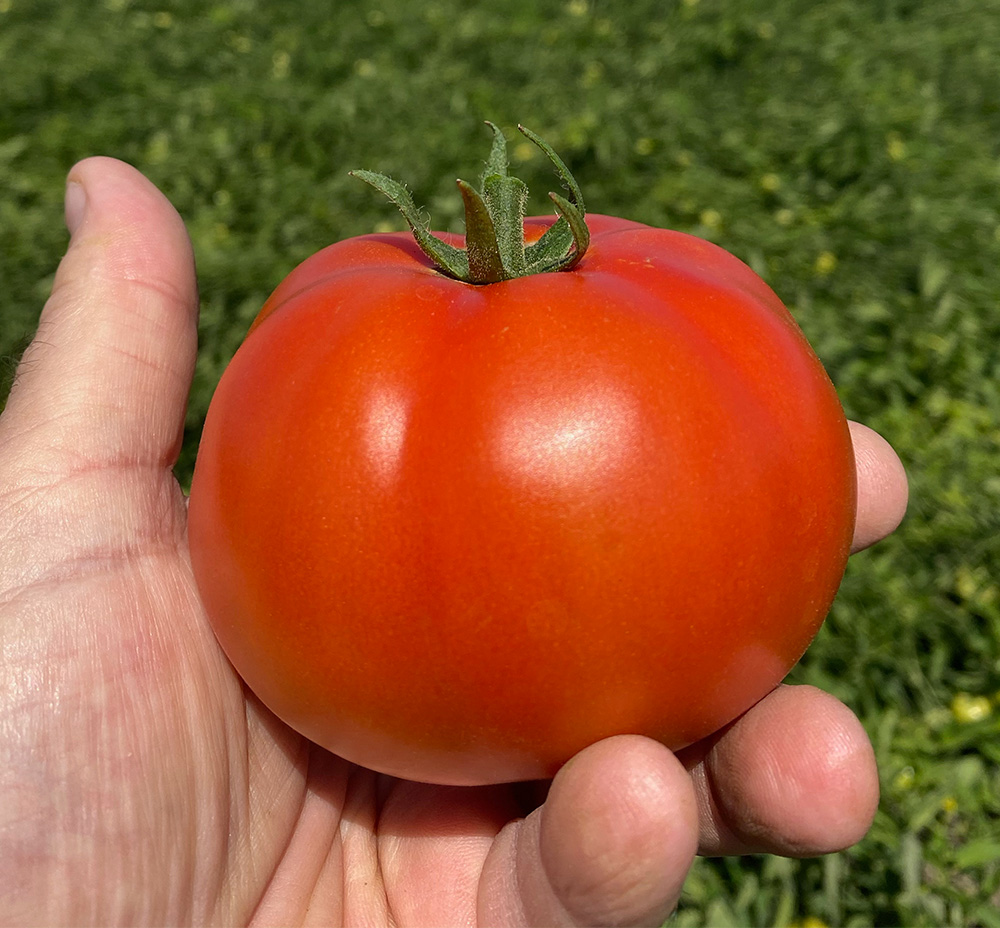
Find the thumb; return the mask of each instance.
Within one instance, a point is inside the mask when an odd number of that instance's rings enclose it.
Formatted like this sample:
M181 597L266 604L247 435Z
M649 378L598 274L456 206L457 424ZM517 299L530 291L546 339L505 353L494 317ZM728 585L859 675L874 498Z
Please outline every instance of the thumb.
M699 827L697 801L692 781L676 757L660 744L638 736L616 736L586 748L562 768L552 782L546 801L526 818L509 824L498 836L483 867L480 885L480 920L492 924L599 925L662 925L675 907L697 850Z
M71 233L70 246L59 267L35 337L22 358L2 420L4 444L15 438L22 450L58 456L75 468L127 463L172 465L178 450L196 350L197 295L192 251L182 220L163 195L135 169L111 158L90 158L74 166L67 179L66 217Z

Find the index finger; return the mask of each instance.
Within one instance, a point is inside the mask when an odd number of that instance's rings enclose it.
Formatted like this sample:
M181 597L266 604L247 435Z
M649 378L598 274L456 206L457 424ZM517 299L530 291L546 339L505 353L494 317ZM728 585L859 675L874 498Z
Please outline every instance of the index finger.
M857 469L858 488L857 518L852 553L863 550L892 533L902 520L906 510L908 498L908 485L905 470L897 455L888 442L872 429L859 423L851 422L850 427Z

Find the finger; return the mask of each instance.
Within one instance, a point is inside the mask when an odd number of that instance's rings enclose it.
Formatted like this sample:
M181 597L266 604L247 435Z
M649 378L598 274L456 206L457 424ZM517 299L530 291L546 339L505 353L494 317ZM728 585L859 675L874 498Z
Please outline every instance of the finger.
M889 535L902 521L908 501L908 485L905 471L898 457L888 442L872 429L851 421L850 426L857 468L858 487L857 519L852 550L856 553Z
M387 902L395 923L400 925L433 926L474 923L479 880L484 861L497 834L518 812L509 790L501 785L478 788L439 786L406 781L394 781L384 799L378 822L378 851L379 871L384 882Z
M674 755L656 742L636 736L620 736L592 745L567 764L554 779L545 804L523 820L508 825L498 837L484 867L480 893L480 922L489 924L554 925L659 925L675 907L685 878L693 862L697 845L697 804L690 779Z
M806 686L781 686L709 743L681 753L695 784L701 819L700 854L721 855L768 852L788 856L811 856L840 850L860 841L872 823L878 803L879 787L873 749L859 721L846 706L822 691Z
M135 169L111 158L93 158L78 163L69 174L67 185L67 223L73 229L69 248L60 265L36 335L22 359L4 417L5 433L16 432L50 450L63 450L84 466L116 460L171 463L177 451L195 356L197 299L192 251L182 221L163 195Z

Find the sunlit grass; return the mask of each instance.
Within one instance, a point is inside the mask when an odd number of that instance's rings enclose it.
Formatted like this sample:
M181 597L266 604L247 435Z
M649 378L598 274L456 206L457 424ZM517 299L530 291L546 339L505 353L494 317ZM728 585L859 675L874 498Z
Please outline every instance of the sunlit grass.
M1000 859L1000 517L1000 203L996 148L1000 133L1000 4L995 0L834 0L830 2L530 0L476 4L450 0L360 0L335 4L252 0L62 3L46 0L0 0L0 376L32 330L65 240L61 204L64 174L76 159L101 152L135 163L165 190L186 219L197 253L202 297L201 348L180 475L189 474L200 424L215 382L270 289L302 258L335 238L398 225L398 218L347 171L365 167L405 179L438 228L461 228L455 176L476 177L488 149L487 117L510 130L521 121L553 143L581 183L590 208L713 238L751 264L786 300L829 368L849 413L881 430L899 450L912 476L911 514L895 539L854 559L830 620L793 678L829 688L858 711L872 736L882 768L883 800L875 827L861 846L822 860L705 861L696 867L676 921L685 925L999 925ZM514 144L511 157L542 211L553 179L544 160Z

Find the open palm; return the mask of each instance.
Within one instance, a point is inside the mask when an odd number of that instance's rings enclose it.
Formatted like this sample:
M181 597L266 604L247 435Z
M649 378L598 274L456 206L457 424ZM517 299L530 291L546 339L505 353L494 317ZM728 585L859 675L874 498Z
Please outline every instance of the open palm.
M0 426L0 921L12 924L544 924L657 923L673 908L694 853L819 853L848 845L866 831L878 797L871 748L854 716L835 700L810 688L780 688L719 737L676 757L646 738L621 736L590 747L566 766L550 787L446 788L394 780L349 764L295 735L247 692L219 648L202 613L186 554L186 500L172 475L195 356L197 298L190 246L180 219L159 192L133 169L111 159L89 159L72 171L66 215L75 231L34 342L26 352ZM861 479L859 547L892 531L905 506L905 479L892 451L871 432L855 428Z

